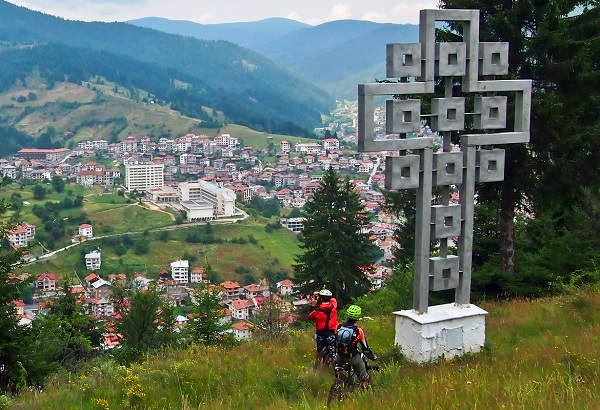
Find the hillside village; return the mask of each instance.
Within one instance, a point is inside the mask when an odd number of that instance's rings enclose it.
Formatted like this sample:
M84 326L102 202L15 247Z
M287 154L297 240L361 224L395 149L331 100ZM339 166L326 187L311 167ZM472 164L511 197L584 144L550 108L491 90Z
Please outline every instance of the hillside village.
M367 208L373 215L371 224L364 229L372 233L373 242L383 251L381 261L392 259L394 218L381 209L382 194L376 189L383 184L383 155L359 153L350 148L355 143L354 120L351 125L330 124L328 129L344 129L340 138L333 137L294 143L284 140L260 150L242 143L238 138L229 134L219 134L215 137L189 134L172 139L128 136L124 141L113 143L101 140L79 142L73 149L21 149L14 157L0 160L0 176L18 181L47 182L56 176L83 186L102 186L105 191L120 190L128 194L141 194L143 201L162 208L169 207L183 214L188 222L211 221L221 218L242 218L245 214L236 206L238 202L247 203L255 196L265 199L276 199L283 208L302 208L317 188L322 174L329 166L353 178ZM282 312L286 312L286 322L292 322L297 316L294 312L307 301L294 293L294 282L287 278L272 285L264 281L243 286L233 280L214 285L220 291L224 320L231 324L231 332L240 340L250 338L252 331L251 317L259 310L266 299L276 300ZM102 323L116 314L111 301L111 288L115 283L128 280L124 274L101 277L101 253L98 249L85 255L85 265L90 273L71 289L88 310ZM154 275L156 280L137 273L130 279L133 286L144 288L154 282L167 299L175 306L181 306L193 293L194 284L208 281L204 268L191 266L188 260L176 260ZM61 288L59 273L45 272L34 280L36 305L25 306L21 301L14 301L22 323L28 323L38 314L43 314L52 298L57 296ZM26 248L35 237L35 226L25 221L8 231L7 238L13 249ZM377 264L370 278L373 290L380 288L392 269ZM75 244L95 237L92 224L83 223L73 235L71 242ZM303 218L280 218L281 225L295 232L301 232ZM118 335L108 332L103 335L105 349L118 346ZM176 320L179 327L185 326L190 317L180 315ZM380 124L379 133L383 132L384 124ZM25 279L14 275L13 280ZM23 259L27 263L27 250ZM271 162L268 157L277 159Z

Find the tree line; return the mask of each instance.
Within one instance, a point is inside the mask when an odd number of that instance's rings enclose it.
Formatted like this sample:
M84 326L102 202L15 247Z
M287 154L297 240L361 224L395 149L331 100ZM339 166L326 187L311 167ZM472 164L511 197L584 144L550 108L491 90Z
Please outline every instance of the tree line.
M489 3L473 0L448 0L440 2L443 9L480 9L480 41L505 41L509 43L509 78L533 79L530 144L506 145L506 163L503 182L476 185L476 194L473 255L473 291L476 297L502 297L506 295L540 295L555 291L557 283L568 283L575 278L580 282L596 281L593 274L597 266L600 241L594 230L600 227L598 204L600 200L600 178L597 155L600 149L600 42L600 12L596 3L583 1L531 2L516 1ZM397 260L403 269L409 266L414 254L414 191L388 193L388 210L406 218L396 235L401 247L396 253ZM439 41L461 41L461 25L452 23L437 31ZM461 95L460 82L456 82L454 96Z

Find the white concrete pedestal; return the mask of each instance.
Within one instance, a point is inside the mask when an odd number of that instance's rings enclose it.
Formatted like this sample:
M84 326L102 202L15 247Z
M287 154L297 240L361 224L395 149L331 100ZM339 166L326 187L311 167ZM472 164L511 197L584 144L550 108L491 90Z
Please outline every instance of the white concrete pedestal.
M485 343L485 319L486 311L472 304L464 305L457 305L453 303L434 306L430 306L427 313L421 314L414 310L406 310L394 312L396 316L396 329L395 344L401 347L403 355L413 362L426 362L435 360L442 357L448 359L468 353L480 352Z

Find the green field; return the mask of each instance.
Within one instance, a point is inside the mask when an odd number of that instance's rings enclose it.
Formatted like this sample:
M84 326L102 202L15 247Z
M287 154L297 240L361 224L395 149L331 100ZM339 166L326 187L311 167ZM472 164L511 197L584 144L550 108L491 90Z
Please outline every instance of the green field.
M81 272L83 268L83 256L92 249L100 248L102 253L102 268L97 272L102 275L113 273L145 273L151 277L156 278L161 270L170 270L170 262L184 258L188 258L192 267L204 267L209 263L222 280L237 280L244 283L246 276L235 271L241 267L257 279L262 278L267 269L291 275L294 258L300 252L296 235L285 229L279 229L267 234L264 227L268 221L264 219L251 219L235 223L224 224L212 223L212 236L222 243L190 243L188 238L190 234L203 232L206 227L183 225L174 226L168 214L149 210L137 204L111 204L95 203L90 201L85 207L111 207L90 213L90 219L94 227L95 236L110 235L106 239L89 240L62 252L59 255L22 266L16 271L35 274L50 271L61 276L68 275L75 270ZM140 254L136 248L138 242L148 243L148 251ZM164 227L172 227L167 232L163 233L155 229ZM36 255L42 254L40 249Z
M249 129L249 128L233 124L222 127L221 132L231 134L232 136L243 140L245 145L250 146L257 150L266 148L271 141L278 149L280 141L288 141L293 144L298 143L302 141L306 142L311 140L304 138L295 137L277 134L270 134Z

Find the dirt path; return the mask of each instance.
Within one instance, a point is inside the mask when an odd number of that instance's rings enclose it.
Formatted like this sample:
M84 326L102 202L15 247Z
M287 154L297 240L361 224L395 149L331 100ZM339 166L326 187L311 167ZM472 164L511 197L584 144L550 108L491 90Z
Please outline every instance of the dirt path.
M174 215L172 213L165 211L159 207L149 202L144 202L143 204L139 204L138 202L138 205L154 211L156 211L164 213L168 215L172 221L175 221L176 219Z

